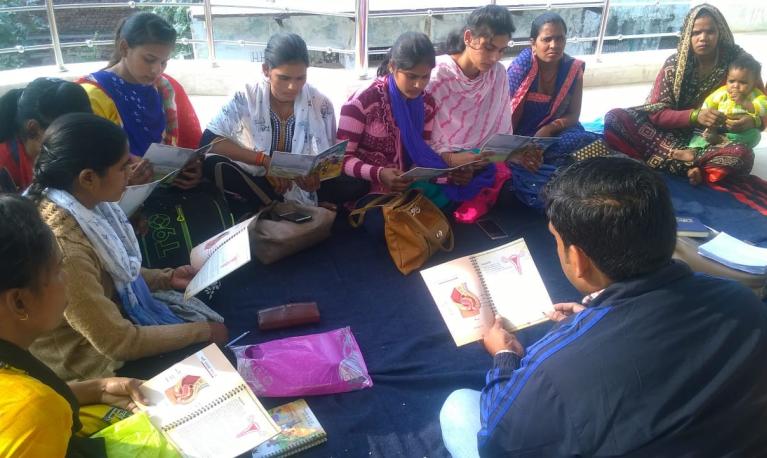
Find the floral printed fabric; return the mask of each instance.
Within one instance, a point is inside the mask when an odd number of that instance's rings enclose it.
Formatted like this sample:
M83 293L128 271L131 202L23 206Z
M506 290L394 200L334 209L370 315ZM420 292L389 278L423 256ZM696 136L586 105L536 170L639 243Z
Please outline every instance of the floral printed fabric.
M219 136L228 138L245 148L270 154L272 150L272 130L270 96L271 92L270 84L265 78L255 84L247 84L243 90L235 93L208 125L207 129ZM334 144L336 135L336 123L333 106L329 99L309 84L305 84L301 92L294 102L294 128L290 152L300 154L318 154ZM285 195L286 200L296 201L305 204L316 205L317 201L316 193L307 193L294 184ZM265 168L238 162L238 165L253 175L265 175Z

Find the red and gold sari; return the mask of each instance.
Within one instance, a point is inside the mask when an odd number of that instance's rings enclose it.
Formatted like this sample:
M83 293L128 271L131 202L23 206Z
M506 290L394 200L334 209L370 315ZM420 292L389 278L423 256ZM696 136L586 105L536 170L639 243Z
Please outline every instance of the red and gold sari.
M685 176L692 166L701 167L706 183L716 183L729 176L747 175L753 166L754 154L751 149L742 144L712 145L697 152L695 162L682 162L671 157L671 152L676 149L686 149L694 133L694 127L690 120L691 111L700 107L706 96L725 83L728 65L743 51L734 42L732 33L720 11L706 3L692 9L685 18L677 53L667 59L658 75L645 105L626 109L613 109L605 117L605 138L611 146L633 157L644 161L653 168L665 170L673 174ZM712 16L719 32L718 55L716 67L707 75L699 75L691 48L692 30L695 19L704 14Z

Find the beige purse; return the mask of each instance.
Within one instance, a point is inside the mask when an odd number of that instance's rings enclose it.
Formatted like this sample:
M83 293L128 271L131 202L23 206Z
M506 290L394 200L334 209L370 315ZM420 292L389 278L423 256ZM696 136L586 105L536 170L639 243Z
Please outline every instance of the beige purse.
M259 211L249 226L251 254L264 264L270 264L314 245L329 237L337 213L322 207L311 206L293 202L283 202L273 201L253 180L240 170L235 168L240 174L244 181L266 206ZM279 217L292 212L310 216L309 220L299 223L290 221ZM225 163L217 163L214 172L214 178L217 186L222 189L222 167Z
M391 257L399 271L406 275L419 268L434 254L439 251L452 251L454 244L452 229L447 219L440 209L418 190L409 190L404 193L385 194L373 200L363 207L352 211L349 216L349 223L354 227L359 227L364 221L364 216L367 211L374 208L381 208L383 213L387 246Z

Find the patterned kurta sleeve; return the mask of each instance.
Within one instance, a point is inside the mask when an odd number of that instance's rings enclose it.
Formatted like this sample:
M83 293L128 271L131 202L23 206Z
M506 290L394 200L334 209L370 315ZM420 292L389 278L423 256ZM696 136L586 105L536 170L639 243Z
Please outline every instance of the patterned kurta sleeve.
M251 118L246 94L242 91L237 91L230 100L223 105L219 111L207 125L207 130L218 136L227 138L240 144L242 147L255 150L257 145L253 145L252 137L249 133L248 126Z

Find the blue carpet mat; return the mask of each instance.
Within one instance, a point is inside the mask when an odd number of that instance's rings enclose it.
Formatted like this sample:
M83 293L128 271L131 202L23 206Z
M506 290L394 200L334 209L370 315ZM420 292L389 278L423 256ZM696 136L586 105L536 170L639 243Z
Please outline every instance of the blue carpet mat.
M449 392L459 388L481 388L492 360L479 343L456 347L419 274L401 275L392 264L384 244L373 240L362 230L353 230L339 219L330 239L311 249L270 266L262 266L254 262L225 278L214 298L214 305L225 317L233 337L248 329L253 332L239 344L256 343L285 337L315 333L350 326L360 346L374 384L373 388L337 395L308 397L307 401L328 433L328 442L304 452L306 457L347 456L352 457L375 456L439 457L448 456L442 442L437 414ZM544 215L523 206L510 195L504 195L491 214L509 234L508 240L491 241L474 225L454 224L456 250L432 257L426 267L490 248L520 237L525 238L553 302L579 300L580 296L563 275L558 262L554 240L547 230ZM700 217L706 224L756 242L767 241L765 218L737 202L729 195L705 188L693 189L681 180L668 178L677 210ZM259 309L296 301L317 301L322 315L320 324L280 331L258 332L256 314ZM551 326L543 324L518 333L522 342L527 346L541 337ZM263 398L267 408L292 400Z
M737 238L759 246L767 247L767 218L737 200L731 195L725 192L718 191L705 186L691 187L686 178L676 177L665 177L672 195L672 200L677 214L698 217L703 223L716 230L725 232Z

